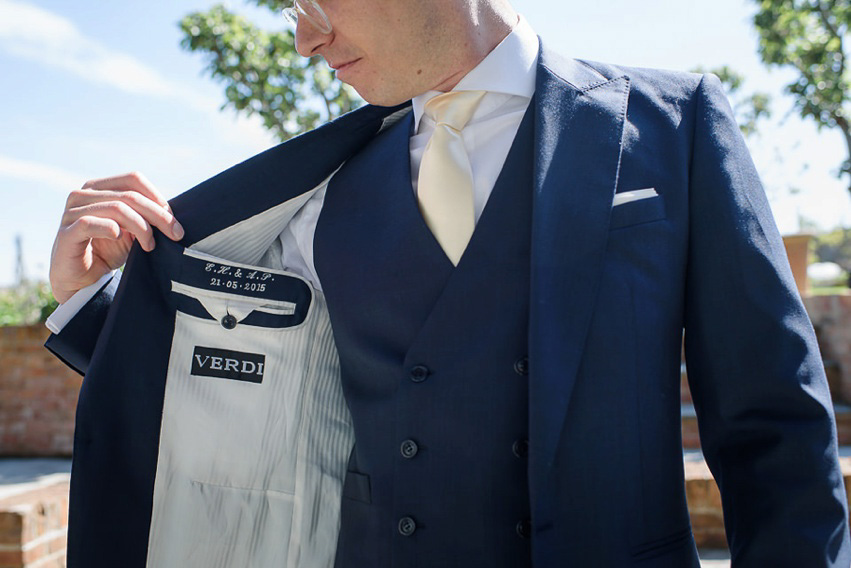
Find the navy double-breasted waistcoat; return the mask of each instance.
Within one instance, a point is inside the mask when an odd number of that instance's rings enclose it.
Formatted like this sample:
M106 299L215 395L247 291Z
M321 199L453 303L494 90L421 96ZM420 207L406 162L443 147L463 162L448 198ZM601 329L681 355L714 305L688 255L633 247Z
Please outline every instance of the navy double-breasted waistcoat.
M265 561L284 540L275 562L296 567L318 557L336 535L313 530L320 513L338 514L343 500L339 555L366 558L371 540L387 566L441 565L440 547L467 547L503 521L523 514L514 498L527 495L532 566L693 566L696 556L685 503L680 433L679 368L683 328L690 384L699 420L703 453L720 486L733 563L740 566L847 566L851 560L846 501L838 461L831 403L811 326L800 302L759 181L716 78L565 60L542 50L531 120L527 350L502 337L507 353L494 354L494 373L502 374L508 362L528 353L527 419L528 451L527 488L491 499L492 512L463 509L483 500L488 480L469 494L461 491L475 471L452 471L447 450L464 462L461 446L485 427L462 420L464 409L437 394L444 377L484 390L469 369L451 368L452 353L421 349L452 342L436 336L428 317L477 328L463 317L486 305L490 298L459 299L467 256L449 276L439 267L418 286L443 286L446 297L416 299L418 332L391 338L385 353L358 341L391 333L396 323L370 320L370 312L384 309L367 287L376 283L363 250L351 259L334 257L344 243L319 220L316 262L329 296L303 289L275 265L277 233L317 186L348 159L343 175L358 170L358 153L384 124L399 119L406 109L364 108L228 170L171 202L187 233L177 250L160 238L153 254L134 249L107 316L102 296L49 343L65 359L88 371L80 398L72 482L69 565L98 568L121 556L128 566L153 565L150 554L171 548L193 561L222 534L256 566L276 565ZM326 427L281 421L294 435L284 443L272 436L276 406L294 398ZM293 331L293 357L249 345L253 327ZM507 431L497 431L468 457L488 451L503 476ZM420 263L389 254L407 270L391 276L398 283L428 264L436 252L422 243ZM299 375L269 371L256 383L258 363L298 361ZM460 499L445 512L429 499L440 485ZM393 248L380 238L379 226L350 235L351 240ZM187 424L219 436L195 448ZM173 486L193 507L164 507ZM279 284L251 290L250 273ZM332 179L329 207L347 198ZM330 448L335 458L322 465L316 448ZM401 455L406 440L418 446L412 459ZM341 384L354 429L339 406ZM263 456L255 469L244 467L245 455ZM407 238L423 239L422 227L408 227ZM459 399L476 404L473 391L459 392ZM309 326L320 339L301 343ZM286 384L310 386L287 396ZM273 466L286 461L291 480ZM270 396L259 397L249 387L260 385ZM182 335L186 321L199 329ZM494 512L476 526L471 518ZM270 537L283 526L288 538ZM442 418L452 431L440 432Z
M314 256L328 306L341 363L342 382L358 442L351 457L343 493L342 522L336 565L340 567L379 566L481 566L519 568L531 564L528 476L528 385L526 368L528 337L533 115L530 111L522 122L498 180L460 263L454 268L421 217L411 183L407 143L413 121L410 115L378 138L341 168L329 185L314 242Z

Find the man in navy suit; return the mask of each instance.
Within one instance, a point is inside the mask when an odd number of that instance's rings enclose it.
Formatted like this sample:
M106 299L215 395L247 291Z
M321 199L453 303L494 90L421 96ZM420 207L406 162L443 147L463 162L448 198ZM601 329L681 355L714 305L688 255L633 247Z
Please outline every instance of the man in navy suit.
M277 210L286 221L253 257L246 265L278 266L306 280L327 305L355 442L344 471L337 567L388 566L698 566L685 500L680 436L679 367L682 333L705 457L720 486L733 562L737 566L849 566L851 551L831 403L812 329L800 302L760 184L716 78L566 60L548 51L504 0L298 0L297 48L305 56L320 55L370 103L388 108L368 107L227 171L168 204L141 175L95 180L71 195L54 248L50 280L61 303L87 285L99 293L51 342L56 353L89 372L81 398L75 457L77 516L70 547L111 540L139 551L140 566L154 537L150 509L156 468L164 469L159 417L170 407L164 376L179 335L170 320L176 312L195 313L228 329L252 326L216 291L168 310L154 293L160 272L191 272L194 261L169 260L175 246L152 229L190 249L239 252L256 246ZM425 148L437 125L425 109L433 97L450 90L486 92L462 134L471 165L475 228L459 260L449 258L417 207L418 176ZM123 533L99 517L110 506L91 497L98 487L129 471L137 478L142 512ZM108 316L102 315L115 287L98 283L107 268L123 264L134 241L138 241ZM228 356L195 348L192 375L211 376L204 365L228 366ZM80 345L78 329L104 325L99 345ZM141 379L122 377L134 356L146 370ZM209 262L206 269L239 272L245 266ZM244 354L231 356L233 367L258 363ZM137 456L122 447L128 437L141 447ZM170 290L188 288L180 276L171 277ZM216 277L195 287L220 286Z

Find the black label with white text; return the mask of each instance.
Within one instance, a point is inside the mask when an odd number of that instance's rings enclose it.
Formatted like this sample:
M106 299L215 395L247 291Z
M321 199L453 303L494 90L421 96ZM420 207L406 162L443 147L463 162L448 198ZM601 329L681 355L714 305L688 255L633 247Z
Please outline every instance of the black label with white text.
M247 268L216 261L196 258L188 255L183 255L181 273L177 280L191 287L250 297L281 301L297 302L301 289L307 287L304 282L294 277L266 271L260 268Z
M196 346L193 354L191 370L191 375L246 381L258 384L262 382L265 363L265 355Z

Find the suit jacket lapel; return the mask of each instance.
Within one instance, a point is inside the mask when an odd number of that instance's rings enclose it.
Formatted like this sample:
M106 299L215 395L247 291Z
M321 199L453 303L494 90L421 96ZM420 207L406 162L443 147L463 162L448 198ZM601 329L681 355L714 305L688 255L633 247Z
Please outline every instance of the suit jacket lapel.
M583 351L584 342L591 319L607 241L610 212L617 181L629 83L625 76L607 77L581 62L562 59L542 48L537 74L535 170L532 236L530 326L530 481L536 526L541 527L548 523L547 499L555 454Z

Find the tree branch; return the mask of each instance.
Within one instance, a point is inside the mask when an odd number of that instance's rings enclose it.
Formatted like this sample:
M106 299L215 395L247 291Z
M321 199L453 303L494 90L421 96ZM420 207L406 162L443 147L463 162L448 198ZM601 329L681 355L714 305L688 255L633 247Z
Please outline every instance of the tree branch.
M832 113L832 115L837 124L840 128L843 134L848 153L848 160L845 164L851 164L851 129L849 129L849 123L847 119L838 113ZM851 176L851 171L845 169L844 174ZM851 180L849 180L849 191L851 191Z
M825 7L823 2L817 1L817 7L818 13L823 24L839 42L839 48L837 53L840 55L840 68L838 73L840 80L841 80L845 72L845 57L843 41L843 36L835 26L831 23L829 15L829 9Z

